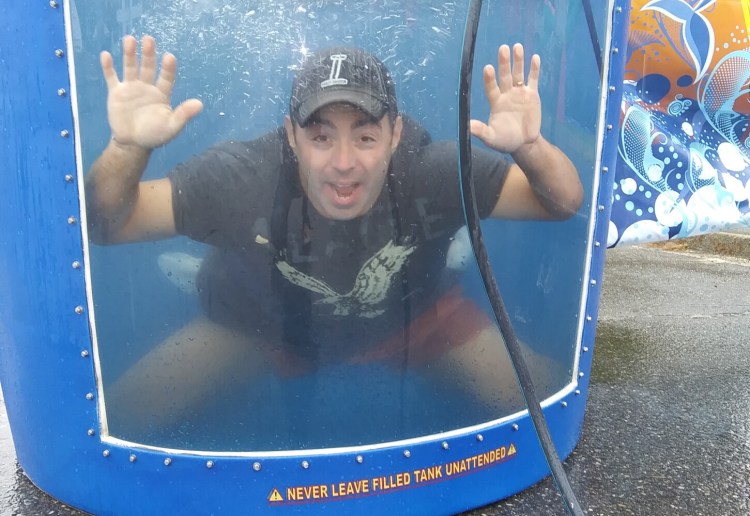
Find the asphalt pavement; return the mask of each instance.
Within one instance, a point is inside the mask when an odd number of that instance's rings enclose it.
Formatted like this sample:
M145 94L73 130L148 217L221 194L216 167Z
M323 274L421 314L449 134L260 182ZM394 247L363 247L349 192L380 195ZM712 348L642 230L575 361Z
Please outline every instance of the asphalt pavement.
M608 250L587 411L581 441L564 465L586 515L750 515L750 235L746 230L709 236L710 245L691 239L648 246ZM54 501L31 484L16 463L4 408L0 402L0 515L47 515L80 516L80 512ZM466 514L470 516L543 515L565 515L562 503L549 479L518 495Z
M630 247L608 251L587 411L581 441L565 464L571 483L587 515L678 515L745 516L750 514L750 256L734 245L735 234L710 237L725 245L723 254L706 254L704 243L670 242L653 246ZM495 505L470 513L474 515L565 515L561 502L549 479L533 488Z

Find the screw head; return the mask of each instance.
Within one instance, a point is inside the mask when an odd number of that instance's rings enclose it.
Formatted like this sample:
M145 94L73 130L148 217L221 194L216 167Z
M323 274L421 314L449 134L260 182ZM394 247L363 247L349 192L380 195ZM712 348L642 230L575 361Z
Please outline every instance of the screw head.
M66 174L64 177L65 181L69 183L72 183L74 180L74 176L71 174Z
M94 398L94 397L93 393L87 393L85 397L86 397L87 400L93 400Z
M81 353L81 357L86 358L90 355L89 354L88 350L82 350Z
M81 315L84 311L83 307L79 305L80 306L76 306L74 311L75 311L76 314Z
M262 466L260 462L254 462L253 465L253 470L256 471L260 471Z
M67 93L67 91L63 88L59 88L57 91L57 95L61 97L65 97Z
M95 433L94 429L88 429L87 431L87 435L90 436L94 436L95 434Z
M477 441L482 442L484 439L483 435L478 433L476 437Z
M165 466L170 466L172 463L172 459L168 457L169 458L165 458L163 462Z
M519 425L514 423L511 428L512 428L513 431L518 431L519 429Z
M110 451L108 450L103 450L102 454L104 458L109 457L110 453Z
M411 452L408 450L404 450L403 454L405 458L410 458L411 456Z
M214 461L209 460L209 461L206 462L206 466L208 469L212 469L214 466Z
M565 401L563 401L562 400L561 405L562 408L566 408L568 405L569 404Z
M60 58L64 56L64 51L61 49L56 49L54 53L55 53L56 57Z
M358 464L362 464L364 460L363 456L362 455L358 455L357 457L356 455L356 461Z
M129 457L129 461L132 463L136 462L137 458L135 454L131 454Z
M75 269L80 269L81 267L81 263L79 261L76 261L72 262L72 267Z
M304 460L306 461L302 461L301 465L303 469L308 469L310 465L308 461Z
M444 450L448 450L449 448L449 443L447 441L443 441L441 446Z
M73 225L75 225L77 222L77 220L75 216L69 216L67 220L68 224Z
M68 138L70 134L68 130L65 129L60 131L60 136L64 138Z
M58 2L55 0L50 0L49 5L53 8L57 8L58 6Z

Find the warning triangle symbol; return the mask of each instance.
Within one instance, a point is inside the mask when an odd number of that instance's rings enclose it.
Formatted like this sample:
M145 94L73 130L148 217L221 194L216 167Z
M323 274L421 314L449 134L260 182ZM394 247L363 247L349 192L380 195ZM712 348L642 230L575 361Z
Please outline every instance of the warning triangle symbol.
M516 449L513 443L511 443L509 447L508 455L512 455L516 453Z
M270 494L268 498L269 503L270 502L279 502L284 501L284 500L278 489L274 488Z

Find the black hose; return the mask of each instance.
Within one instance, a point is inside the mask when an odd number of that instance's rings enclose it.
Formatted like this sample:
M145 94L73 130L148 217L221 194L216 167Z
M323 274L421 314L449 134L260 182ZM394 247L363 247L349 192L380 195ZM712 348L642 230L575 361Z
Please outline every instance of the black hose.
M600 76L602 72L602 56L601 47L596 30L594 18L590 0L582 0L585 15L593 48L595 58Z
M471 0L469 7L464 38L459 87L459 163L464 210L471 241L482 278L491 305L497 320L523 396L553 478L570 514L583 515L574 493L569 483L556 450L538 400L528 368L522 356L521 348L512 326L489 262L488 255L483 242L473 183L471 164L471 140L469 131L470 111L470 98L475 42L482 4L482 0Z

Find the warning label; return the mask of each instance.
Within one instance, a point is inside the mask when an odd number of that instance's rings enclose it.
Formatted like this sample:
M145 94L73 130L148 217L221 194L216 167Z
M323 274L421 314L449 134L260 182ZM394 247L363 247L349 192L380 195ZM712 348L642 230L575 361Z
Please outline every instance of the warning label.
M511 443L507 446L503 446L484 453L445 463L423 468L386 475L328 484L316 484L272 489L268 496L268 503L273 504L288 504L311 503L341 499L376 495L389 491L406 489L443 481L468 474L474 471L487 468L510 459L517 453L515 445Z

